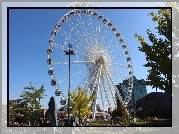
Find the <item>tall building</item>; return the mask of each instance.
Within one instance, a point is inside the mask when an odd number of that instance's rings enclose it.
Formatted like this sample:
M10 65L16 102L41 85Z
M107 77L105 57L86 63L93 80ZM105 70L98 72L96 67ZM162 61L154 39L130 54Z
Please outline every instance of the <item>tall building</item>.
M130 106L128 107L133 106L136 104L136 101L142 98L147 95L147 91L145 83L145 80L143 79L139 80L135 78L137 77L133 76L133 85L131 99L128 105ZM123 83L118 83L120 84L115 86L118 88L118 89L124 100L125 98L127 93L124 91L123 90L121 86L122 85L123 85L127 88L128 88L129 82L128 80L123 80ZM117 101L117 104L121 103L120 102L119 100L115 100Z

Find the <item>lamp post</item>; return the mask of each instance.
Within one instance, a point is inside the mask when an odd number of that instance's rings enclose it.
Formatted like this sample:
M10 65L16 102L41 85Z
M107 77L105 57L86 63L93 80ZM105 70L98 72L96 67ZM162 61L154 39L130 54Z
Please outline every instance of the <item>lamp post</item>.
M64 53L65 51L65 55L69 55L69 84L68 97L68 127L70 124L69 116L70 110L70 55L75 55L73 50L72 49L72 45L69 44L69 48L67 52L65 49Z

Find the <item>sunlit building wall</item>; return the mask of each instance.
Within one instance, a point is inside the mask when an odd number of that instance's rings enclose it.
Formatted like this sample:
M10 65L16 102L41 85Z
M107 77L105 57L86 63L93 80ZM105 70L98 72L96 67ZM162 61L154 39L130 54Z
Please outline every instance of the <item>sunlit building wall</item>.
M132 92L131 101L129 102L129 106L134 106L136 103L136 101L142 98L147 95L147 91L145 83L145 80L143 79L139 80L135 78L137 77L133 76L133 85ZM118 89L123 98L123 100L126 96L126 92L124 91L123 90L120 85L124 85L127 89L128 88L128 84L129 84L128 80L123 80L123 83L118 83L120 84L115 86L118 88ZM117 104L121 103L119 102L121 101L117 100Z

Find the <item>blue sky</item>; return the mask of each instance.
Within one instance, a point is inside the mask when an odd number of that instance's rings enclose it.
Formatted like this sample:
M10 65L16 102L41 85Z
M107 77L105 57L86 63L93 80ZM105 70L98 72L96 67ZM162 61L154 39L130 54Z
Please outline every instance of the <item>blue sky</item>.
M17 99L22 92L24 87L28 86L31 80L33 85L35 85L35 88L39 88L43 84L45 88L47 96L41 102L47 109L48 103L51 96L55 96L55 88L50 85L51 79L48 74L47 55L48 43L50 36L51 32L53 31L54 27L63 15L70 11L70 9L15 9L11 9L9 17L10 23L9 28L10 32L9 39L9 75L10 73L9 80L9 99ZM112 9L104 10L99 10L95 9L110 19L115 25L119 30L125 39L127 45L131 55L133 66L134 74L137 79L146 79L148 73L146 68L141 65L146 64L145 54L139 51L138 48L140 45L138 41L134 38L134 34L136 33L143 36L147 40L146 30L149 29L155 32L156 23L152 21L148 13L153 11L156 12L158 11L154 9L120 9L116 10ZM68 75L65 66L62 71L61 69L54 73L59 74L55 77L62 79L59 77ZM59 55L59 59L67 59L63 52L59 52L56 56ZM66 82L67 85L68 79L67 79L64 84L61 88L65 95L67 91L65 85ZM148 86L147 89L148 93L154 91L156 90ZM60 107L59 103L60 99L59 97L56 97L58 107ZM76 80L76 78L72 78L72 82L82 82ZM73 69L76 65L72 65L72 70L71 71L73 75ZM80 76L84 76L83 72Z

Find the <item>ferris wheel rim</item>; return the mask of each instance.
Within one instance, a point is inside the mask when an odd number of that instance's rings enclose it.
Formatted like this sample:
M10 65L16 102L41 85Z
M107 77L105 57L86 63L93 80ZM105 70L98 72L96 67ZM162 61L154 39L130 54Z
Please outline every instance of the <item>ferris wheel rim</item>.
M54 30L52 32L49 42L49 49L51 49L52 44L54 41L54 37L56 36L55 32L59 30L57 29L59 25L63 24L65 21L65 19L68 15L69 18L73 16L74 16L74 12L75 12L79 13L76 11L79 11L79 9L75 9L68 12L68 13L64 15L56 25ZM121 36L118 34L120 33L114 25L113 30L115 28L116 37L119 38L116 36L120 36L120 40L122 42L124 42L124 40L123 36ZM111 24L108 18L106 16L105 19L103 19L103 21L106 20L105 21L109 22L108 25ZM86 11L94 11L95 12L92 14L93 16L95 15L98 16L94 13L96 13L100 13L96 11L96 12L95 11L96 10L86 10ZM49 65L49 69L53 68L53 65ZM55 75L53 78L52 76L52 79L56 79ZM48 59L50 56L50 54L48 54ZM59 85L57 85L57 88L59 88ZM132 74L133 72L133 67L132 69ZM85 10L82 10L80 11L85 11ZM131 82L133 81L132 79ZM83 12L79 12L81 13ZM124 47L126 47L125 45Z

